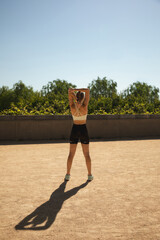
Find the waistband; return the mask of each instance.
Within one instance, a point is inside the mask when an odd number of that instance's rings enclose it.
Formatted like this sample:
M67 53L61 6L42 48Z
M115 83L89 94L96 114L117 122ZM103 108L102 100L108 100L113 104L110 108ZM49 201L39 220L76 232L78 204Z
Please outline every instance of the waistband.
M73 123L73 126L86 126L86 124L77 124Z

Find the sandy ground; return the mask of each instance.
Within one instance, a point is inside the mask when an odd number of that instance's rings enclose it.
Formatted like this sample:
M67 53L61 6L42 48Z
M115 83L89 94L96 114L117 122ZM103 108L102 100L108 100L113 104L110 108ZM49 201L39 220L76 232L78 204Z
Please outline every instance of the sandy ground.
M1 181L0 190L0 239L3 240L45 240L49 239L60 240L77 240L81 239L86 240L97 239L104 240L160 240L160 182L158 178L160 167L160 140L137 140L135 141L117 141L95 142L90 142L90 150L94 179L91 183L86 182L87 176L87 172L84 159L79 142L72 167L71 180L66 183L63 181L65 173L67 156L69 147L69 143L52 143L9 145L0 145L0 177Z

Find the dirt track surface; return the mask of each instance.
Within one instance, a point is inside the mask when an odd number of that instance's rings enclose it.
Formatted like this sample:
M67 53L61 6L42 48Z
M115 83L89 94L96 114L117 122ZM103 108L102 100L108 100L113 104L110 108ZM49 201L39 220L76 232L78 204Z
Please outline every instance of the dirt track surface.
M79 142L72 167L71 179L68 183L63 182L66 169L66 161L69 147L69 143L26 144L16 145L0 145L0 177L1 181L0 192L0 205L1 211L0 218L0 240L6 240L10 239L15 240L46 240L50 239L59 240L89 240L93 239L106 240L160 240L160 183L158 180L160 165L160 140L139 140L135 141L124 141L90 142L90 152L92 160L92 167L94 178L93 182L87 183L87 172L84 159Z

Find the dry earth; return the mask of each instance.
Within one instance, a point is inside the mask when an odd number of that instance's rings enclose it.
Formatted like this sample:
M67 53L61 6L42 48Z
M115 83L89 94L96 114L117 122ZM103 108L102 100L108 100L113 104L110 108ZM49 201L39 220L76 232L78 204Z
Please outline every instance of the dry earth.
M90 149L94 179L91 183L86 182L87 174L85 163L80 144L79 143L72 167L72 172L71 179L68 183L63 182L64 177L69 146L69 143L47 143L3 145L0 146L0 176L1 180L0 191L0 207L1 211L0 218L0 240L46 240L50 239L59 240L89 240L93 239L106 240L160 240L160 183L158 178L160 167L160 140L133 140L131 141L120 141L90 142Z

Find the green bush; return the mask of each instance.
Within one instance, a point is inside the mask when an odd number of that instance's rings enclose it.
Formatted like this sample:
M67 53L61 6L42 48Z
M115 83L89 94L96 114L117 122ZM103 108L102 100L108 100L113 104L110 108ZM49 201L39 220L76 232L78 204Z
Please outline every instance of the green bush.
M112 80L107 80L106 77L100 79L98 76L97 80L93 80L91 84L87 87L90 89L90 100L88 108L88 114L160 114L160 108L159 89L146 84L146 83L137 82L132 84L125 90L119 94L117 92L117 83ZM68 96L68 88L75 88L76 86L64 80L59 80L59 79L48 83L46 86L43 86L41 91L34 91L32 87L28 87L21 81L13 85L12 90L5 86L0 87L0 115L62 115L62 114L66 115L71 114L69 105Z

